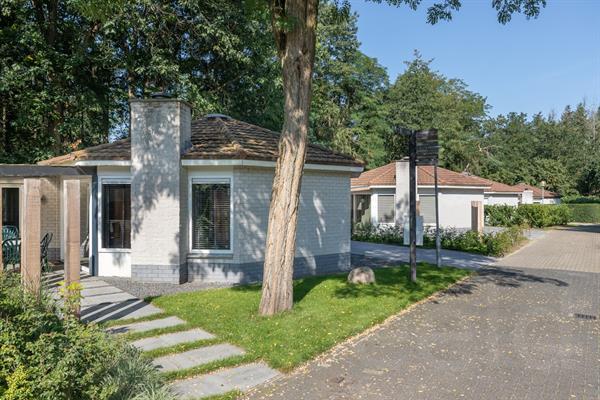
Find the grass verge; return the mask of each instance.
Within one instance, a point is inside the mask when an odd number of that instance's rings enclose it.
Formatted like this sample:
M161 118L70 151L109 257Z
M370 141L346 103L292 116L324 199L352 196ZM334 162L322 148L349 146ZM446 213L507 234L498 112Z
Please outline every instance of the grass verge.
M469 275L469 271L446 267L439 269L432 265L421 263L418 269L418 282L414 285L408 278L408 269L406 265L375 270L377 284L364 286L346 284L346 274L299 279L294 282L294 310L271 317L262 317L257 314L260 297L260 285L253 285L169 295L154 299L153 303L170 315L175 315L187 321L189 325L202 328L216 335L220 340L238 345L248 352L246 360L263 359L273 367L284 371L288 371L339 343L383 321L388 317Z

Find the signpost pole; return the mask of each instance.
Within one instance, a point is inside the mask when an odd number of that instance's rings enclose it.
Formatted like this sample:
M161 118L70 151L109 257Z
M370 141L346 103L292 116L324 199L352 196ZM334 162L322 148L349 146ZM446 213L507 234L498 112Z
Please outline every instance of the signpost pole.
M436 233L436 264L439 269L441 266L441 242L439 228L439 212L438 189L438 162L436 159L434 166L434 173L435 207Z
M410 186L409 191L409 208L410 240L410 277L412 282L416 282L417 275L416 256L416 199L417 195L416 190L416 171L417 155L416 132L411 130L409 138L409 182Z

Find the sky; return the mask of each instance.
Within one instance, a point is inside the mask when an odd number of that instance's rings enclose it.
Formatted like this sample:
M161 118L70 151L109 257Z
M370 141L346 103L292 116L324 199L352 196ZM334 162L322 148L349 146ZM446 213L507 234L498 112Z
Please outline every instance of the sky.
M498 24L491 0L463 0L461 10L455 13L452 21L430 25L426 23L426 9L434 0L425 0L416 12L406 6L396 7L359 0L350 0L351 8L359 14L358 25L358 37L361 42L361 50L367 55L378 59L379 63L387 69L392 83L405 68L404 61L411 60L415 49L420 51L424 59L433 59L431 68L450 78L460 78L474 91L484 96L492 107L488 112L493 116L510 112L524 112L530 115L539 112L560 114L567 104L574 105L584 100L593 108L600 106L600 0L549 0L538 18L527 20L523 15L514 15L512 21L505 25Z

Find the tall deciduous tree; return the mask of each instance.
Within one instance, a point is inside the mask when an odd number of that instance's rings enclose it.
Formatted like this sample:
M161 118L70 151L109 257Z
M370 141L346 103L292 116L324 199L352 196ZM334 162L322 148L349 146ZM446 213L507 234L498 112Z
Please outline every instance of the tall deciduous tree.
M275 169L269 217L265 257L262 295L259 310L262 315L271 315L291 308L293 304L293 287L292 283L298 209L301 181L308 139L312 78L317 24L318 0L270 0L269 5L272 16L272 27L282 68L284 99L284 121L279 146L279 154ZM541 6L545 6L545 0L493 0L492 4L498 12L498 20L502 23L508 22L513 12L522 12L528 16L537 16ZM441 19L450 20L453 12L459 9L461 5L460 0L444 0L435 4L428 9L428 22L435 23ZM407 5L415 9L422 0L385 0L391 5Z

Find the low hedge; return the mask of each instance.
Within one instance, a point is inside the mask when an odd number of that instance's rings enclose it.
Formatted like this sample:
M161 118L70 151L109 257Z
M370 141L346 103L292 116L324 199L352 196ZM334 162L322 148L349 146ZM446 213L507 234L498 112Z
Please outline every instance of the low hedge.
M57 302L48 295L34 296L23 290L18 274L0 273L0 398L7 400L43 399L114 400L134 399L139 400L170 400L175 397L164 387L158 373L149 361L143 358L139 351L117 338L108 336L103 330L93 325L84 325L68 314L68 310L60 309Z
M557 205L525 204L517 207L505 205L489 205L485 206L485 212L486 224L490 226L502 226L506 227L515 226L526 226L540 228L558 225L566 225L571 219L571 211L568 205L563 204Z
M600 223L600 204L588 203L573 203L567 205L570 210L571 214L571 222L594 223Z
M587 204L591 203L600 204L600 196L566 196L561 199L562 203L573 204Z
M525 240L521 227L516 226L497 232L480 234L476 232L454 229L440 229L441 248L445 249L461 251L493 256L502 256L509 253L517 246ZM399 226L393 225L385 226L387 225L376 226L369 224L357 224L354 228L352 239L354 240L378 243L403 245L403 235L402 230ZM424 233L423 243L423 247L430 248L435 248L435 229L429 229Z

